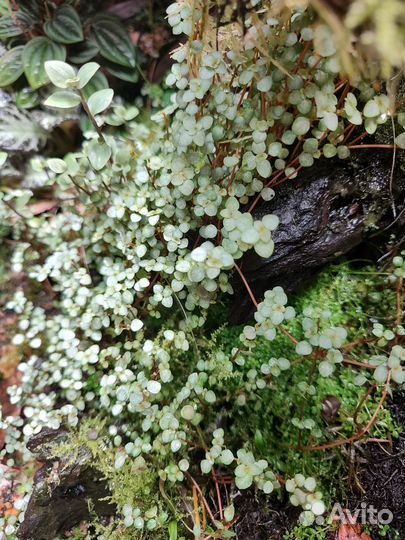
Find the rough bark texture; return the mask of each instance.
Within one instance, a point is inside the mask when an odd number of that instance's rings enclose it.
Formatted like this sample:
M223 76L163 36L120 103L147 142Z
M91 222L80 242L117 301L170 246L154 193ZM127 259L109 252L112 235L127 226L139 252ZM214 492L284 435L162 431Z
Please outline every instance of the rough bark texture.
M88 448L82 447L78 452L59 460L52 455L52 446L63 441L68 433L62 430L55 431L43 429L40 434L31 439L29 448L43 465L35 476L33 492L25 513L25 518L18 531L18 537L25 540L50 540L70 529L79 522L90 518L89 506L92 512L100 516L107 516L115 513L115 507L107 500L102 500L109 496L107 486L100 473L92 467L93 458Z
M275 246L274 254L268 259L260 258L252 249L242 258L241 267L257 299L261 299L267 289L280 285L288 292L294 291L305 281L314 275L323 266L356 247L386 219L393 221L392 207L395 200L397 205L403 205L405 186L404 176L398 165L391 179L392 150L362 150L347 160L321 160L308 169L301 171L297 178L277 187L275 199L258 206L254 214L258 218L273 212L280 218L280 225L273 235ZM232 311L233 323L245 322L253 312L253 306L238 276L235 276L233 284L237 303Z

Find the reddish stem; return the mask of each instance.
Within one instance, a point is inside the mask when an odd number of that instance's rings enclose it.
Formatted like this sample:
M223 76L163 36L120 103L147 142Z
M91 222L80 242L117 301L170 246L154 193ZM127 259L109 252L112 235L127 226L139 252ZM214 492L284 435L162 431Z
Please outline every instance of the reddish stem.
M253 303L257 310L258 304L258 303L246 279L238 265L235 262L235 267L240 276L242 281L244 284Z
M220 490L218 481L215 473L213 469L212 474L212 476L214 480L215 484L216 491L219 509L220 517L221 521L223 521L224 517Z
M346 439L335 441L321 445L312 447L304 447L303 450L306 451L317 451L334 448L346 444L351 444L361 439L371 428L375 423L378 417L378 414L382 407L386 399L388 392L389 385L391 376L391 371L389 371L387 381L381 398L372 417L364 429L359 432L358 434Z
M368 149L373 148L390 149L394 149L399 148L398 146L389 144L370 144L358 145L352 144L347 147L350 149Z

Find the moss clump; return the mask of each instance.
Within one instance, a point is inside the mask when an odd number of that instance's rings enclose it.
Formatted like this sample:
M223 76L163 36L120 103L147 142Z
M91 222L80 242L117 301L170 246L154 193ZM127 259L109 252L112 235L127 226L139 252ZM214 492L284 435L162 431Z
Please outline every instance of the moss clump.
M332 438L334 432L338 432L342 438L351 436L356 428L353 421L353 414L359 402L359 388L355 380L357 374L355 370L336 371L333 377L323 377L307 363L299 363L291 370L286 371L273 382L273 391L247 404L243 409L224 410L221 417L224 424L230 417L234 421L227 427L235 442L239 439L250 440L253 453L262 459L266 459L272 468L289 477L298 469L306 476L315 476L320 483L326 503L343 497L349 486L343 479L347 469L347 459L343 453L303 452L300 446L315 446L319 439ZM284 326L299 339L303 337L300 333L303 314L308 307L330 312L330 323L334 326L342 326L348 329L348 340L370 334L370 320L381 320L391 316L392 307L395 303L395 293L386 289L385 272L379 272L372 266L354 269L347 261L329 268L320 274L314 284L295 296L292 302L299 316ZM294 358L295 350L290 340L281 333L273 342L257 337L254 352L247 358L246 369L257 369L270 358L283 356L290 359ZM215 347L228 352L238 345L239 336L243 328L238 326L224 326L215 333ZM398 429L388 409L384 408L380 413L373 432L376 437L385 437L389 431L394 437L398 435ZM356 418L357 425L365 425L381 397L381 391L377 391L369 400L366 407L360 409ZM340 404L339 412L330 424L326 421L323 414L323 402L330 396L336 397ZM299 428L293 421L298 417L305 419L308 428ZM360 358L363 349L360 345L357 349Z
M118 532L122 539L135 540L134 532L129 534L122 522L122 517L126 512L126 507L140 508L144 513L159 516L162 527L166 523L167 515L159 511L159 481L157 473L152 465L148 463L141 457L137 460L125 462L120 468L116 468L117 452L108 440L104 421L99 418L88 418L81 423L79 429L70 431L67 439L52 449L53 455L74 462L83 448L90 450L93 460L92 467L102 474L102 478L106 480L111 493L110 500L117 508L118 517L107 527L99 522L95 515L92 524L97 529L98 538L110 539L112 533L116 539ZM139 532L139 539L143 535Z

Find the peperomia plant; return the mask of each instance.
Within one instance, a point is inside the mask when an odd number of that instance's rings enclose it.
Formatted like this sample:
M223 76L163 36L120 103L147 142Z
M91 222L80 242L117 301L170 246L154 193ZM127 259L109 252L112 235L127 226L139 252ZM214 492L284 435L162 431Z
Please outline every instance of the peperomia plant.
M10 388L11 401L21 406L23 417L3 419L2 427L7 427L6 453L11 465L19 452L28 459L25 442L45 426L77 428L80 437L84 415L102 423L102 436L92 449L107 471L119 513L111 527L134 538L177 530L168 519L181 484L192 488L194 508L192 523L183 525L192 538L229 538L234 512L231 503L224 510L221 487L232 481L239 491L254 487L267 495L284 487L292 504L302 508L308 523L327 508L315 477L294 469L298 453L317 452L355 442L371 432L393 382L403 384L402 310L390 324L394 338L386 341L384 354L375 359L376 344L356 335L350 343L348 329L332 321L332 313L319 305L297 314L281 287L274 287L257 300L244 276L240 260L250 250L267 259L276 247L272 238L280 219L272 214L258 216L253 211L262 199L270 200L282 185L321 157L346 159L357 146L356 139L374 131L391 113L387 97L365 83L355 88L339 77L339 63L333 43L319 50L314 46L310 14L300 9L287 21L271 17L269 4L246 21L249 29L242 46L203 39L203 29L215 22L200 2L176 2L167 11L175 33L185 32L191 39L177 50L167 83L177 87L171 105L143 123L133 120L137 111L129 110L125 128L116 132L117 118L106 112L114 96L109 88L84 95L84 89L96 75L100 65L89 61L78 70L60 59L44 63L45 74L58 90L47 97L46 106L62 108L82 106L92 124L79 151L40 162L49 175L45 183L54 186L60 212L37 216L30 211L30 190L9 190L0 209L5 219L18 216L14 231L18 242L11 257L14 271L25 271L30 281L51 292L55 309L49 310L36 299L19 290L7 306L18 314L18 329L13 340L23 353L21 386ZM218 344L213 336L204 337L211 308L232 291L232 272L242 280L255 308L254 321L240 329L229 346ZM324 425L306 403L339 374L352 393L365 384L366 393L354 407L354 419L341 419L341 437ZM298 433L292 462L273 455L277 434L266 449L259 427L235 433L233 425L249 424L245 415L268 417L283 384L289 388L280 407L290 413L287 429ZM128 481L140 473L154 486L154 500L140 501L133 489L122 489L123 476ZM373 394L377 395L376 412L357 422L358 408ZM403 257L396 258L390 277L394 286L402 289ZM211 481L215 488L218 509L213 513L202 491ZM360 346L361 360L349 354ZM204 507L204 520L199 517L199 504Z

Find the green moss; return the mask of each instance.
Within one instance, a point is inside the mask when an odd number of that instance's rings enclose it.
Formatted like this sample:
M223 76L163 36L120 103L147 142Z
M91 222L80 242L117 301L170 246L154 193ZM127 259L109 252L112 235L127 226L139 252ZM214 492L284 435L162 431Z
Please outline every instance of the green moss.
M329 525L318 526L314 527L314 528L302 525L294 527L294 529L284 536L284 540L325 540L331 537L332 531L332 527Z
M89 449L93 458L93 467L102 473L102 477L106 479L111 493L111 502L116 505L119 513L126 504L148 510L152 505L157 503L158 483L158 476L153 467L142 460L135 460L126 462L118 470L115 465L116 450L108 442L105 429L105 422L97 418L88 418L82 422L78 430L72 430L66 440L53 449L54 455L74 462L83 447Z
M205 432L218 422L226 428L228 448L239 448L241 440L250 441L248 447L258 459L266 459L271 468L287 478L299 471L306 476L315 477L327 507L344 497L347 490L347 456L335 448L332 452L306 451L302 447L315 446L328 440L349 437L359 430L352 420L362 391L354 382L357 371L348 367L342 370L337 369L332 377L323 378L310 360L300 362L271 381L270 387L250 397L242 408L231 398L244 391L240 378L215 371L211 374L219 379L226 375L228 396L221 407L219 403L214 416L208 414L200 428ZM370 317L380 320L388 317L395 298L385 290L384 274L367 267L360 270L354 270L346 263L332 267L322 273L314 284L291 299L298 316L286 326L298 339L302 338L301 324L304 310L310 307L330 311L332 325L346 327L349 332L349 341L370 333ZM58 447L57 452L73 457L84 444L91 450L95 466L107 480L112 492L111 500L116 504L120 512L126 503L145 510L154 505L167 510L181 523L181 501L173 494L164 492L168 488L159 481L154 462L137 464L136 460L127 462L117 471L114 466L116 450L108 444L104 424L98 419L83 421L79 430L72 433L68 442ZM181 367L190 362L190 355L205 358L222 351L228 354L239 345L239 337L243 327L226 325L227 311L225 303L210 309L211 332L203 336L196 336L196 346L186 352L176 351L176 361L180 370L177 376L182 377ZM299 358L292 343L281 332L273 342L257 337L256 345L251 354L246 356L246 365L238 370L243 377L252 368L257 369L272 357L284 357L292 361ZM112 540L118 538L136 540L138 532L124 528L119 518L106 528L95 519L93 524L100 540ZM383 408L372 431L373 436L384 438L388 430L395 437L399 433L389 410ZM285 539L322 540L331 532L327 526L312 528L298 526ZM341 404L337 417L328 425L322 414L322 402L329 396L335 396ZM364 425L368 422L382 394L378 392L367 400L358 413L357 424ZM295 416L313 420L312 429L299 429L292 421ZM153 540L167 539L167 521L153 533ZM99 384L97 379L89 379L87 388L96 392ZM95 430L100 434L95 441L88 435ZM317 390L312 392L304 388L305 382Z
M336 432L343 438L352 436L359 429L354 425L352 416L359 402L359 396L364 392L353 382L358 372L354 369L336 370L334 376L325 378L308 362L300 363L275 378L269 391L258 392L254 399L241 408L236 406L231 410L223 410L222 416L233 420L227 434L236 443L241 440L248 440L255 455L268 461L271 466L285 476L294 475L298 469L306 476L316 477L324 494L325 503L331 503L345 495L348 485L342 480L347 469L347 459L340 451L326 452L304 452L299 447L316 446L321 441L336 438ZM381 320L391 313L391 307L395 302L394 293L387 291L383 273L376 272L372 267L364 267L360 270L355 270L346 261L321 273L314 284L292 298L291 304L297 309L297 318L285 326L299 340L304 309L311 307L329 311L332 325L346 327L349 341L365 335L370 335L370 317ZM257 368L272 357L285 357L292 361L298 359L292 343L281 333L273 342L258 337L252 355L246 358L245 369ZM224 326L215 332L211 345L228 353L238 345L242 326ZM388 409L382 409L372 432L375 437L385 437L388 431L397 437L398 430ZM322 402L329 396L335 396L341 405L336 421L328 425L322 415ZM378 392L364 404L358 413L357 421L359 425L367 424L382 394ZM292 418L299 416L313 420L315 426L310 430L299 430L292 422ZM309 381L316 390L313 394L304 390L302 384ZM233 387L232 391L237 393L239 388ZM358 349L360 361L362 348Z

